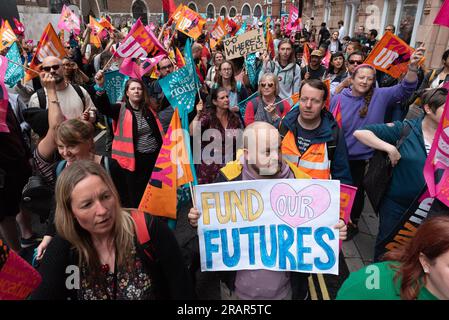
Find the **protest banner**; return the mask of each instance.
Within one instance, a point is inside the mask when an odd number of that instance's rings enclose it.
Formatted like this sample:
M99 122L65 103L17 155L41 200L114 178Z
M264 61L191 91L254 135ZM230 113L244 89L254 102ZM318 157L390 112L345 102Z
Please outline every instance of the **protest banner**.
M206 21L201 15L188 7L184 6L181 14L176 24L176 29L179 31L196 40L201 34Z
M13 63L8 63L8 67L5 74L5 82L10 88L14 87L17 83L19 81L24 77L24 69L22 66L22 62L21 57L17 43L13 43L5 57Z
M264 269L276 271L285 271L338 274L339 230L332 228L338 223L340 206L340 184L338 180L298 179L273 179L271 180L260 180L229 182L196 186L196 205L201 214L199 221L198 231L202 271L226 271L247 269L251 270Z
M167 52L157 39L152 32L145 28L145 27L139 18L133 26L126 37L117 49L114 55L123 58L137 58L150 56L151 57L162 54L167 55Z
M114 71L104 72L105 83L104 86L107 94L111 103L115 103L119 102L122 98L124 91L126 81L129 77L120 73L118 69Z
M409 46L401 39L392 33L390 32L386 32L379 42L375 46L365 61L365 63L369 64L376 68L376 69L386 73L395 78L397 78L402 74L406 72L409 64L410 58L414 51L414 49Z
M0 29L0 50L3 50L8 47L12 45L17 39L16 35L15 34L8 21L7 20L3 20L2 25Z
M24 300L38 287L42 280L41 276L37 271L15 252L10 250L8 246L0 238L0 300Z
M60 19L57 25L59 29L64 30L70 33L72 30L74 34L77 35L80 33L80 18L74 13L65 5L64 4L61 14Z
M218 16L217 20L210 33L210 42L211 48L214 48L217 44L227 33L225 26L220 16L219 18Z
M256 52L262 52L266 50L266 46L262 28L257 30L253 30L242 35L229 38L223 40L225 52L226 60L231 60L235 58L242 57L248 54Z
M426 183L427 183L429 192L432 197L436 197L447 206L449 206L449 182L447 178L449 170L449 100L447 100L438 126L434 138L431 148L425 163L423 172ZM436 177L439 171L444 171L443 178L437 182Z

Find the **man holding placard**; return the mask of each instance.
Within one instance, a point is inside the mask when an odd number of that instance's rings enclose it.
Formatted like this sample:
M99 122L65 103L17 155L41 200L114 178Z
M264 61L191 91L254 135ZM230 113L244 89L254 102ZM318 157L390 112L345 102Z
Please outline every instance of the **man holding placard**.
M218 182L243 181L234 183L226 183L196 187L197 207L190 210L188 217L192 226L199 226L199 231L202 271L225 270L232 270L223 274L221 289L222 299L306 299L308 295L308 272L317 272L338 273L338 237L343 240L346 236L346 225L338 218L339 206L339 183L305 179L309 177L292 163L282 159L280 147L280 136L277 129L265 122L255 122L245 129L243 140L244 148L237 160L226 165L220 172ZM297 212L290 212L286 215L287 191L291 192L292 200L301 198L297 205ZM323 191L329 197L319 205L314 200ZM228 254L231 241L234 247L232 256ZM296 179L291 182L274 180L274 179ZM201 208L204 215L200 218ZM250 185L244 181L252 181ZM265 181L253 180L270 179ZM267 245L267 238L271 244Z

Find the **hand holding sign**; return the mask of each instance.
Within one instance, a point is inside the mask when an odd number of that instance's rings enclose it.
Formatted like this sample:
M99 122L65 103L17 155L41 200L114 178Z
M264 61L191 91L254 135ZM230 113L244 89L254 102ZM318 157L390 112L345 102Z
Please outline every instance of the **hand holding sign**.
M424 56L425 51L425 47L422 45L411 55L410 60L410 65L417 67L420 65L422 60Z

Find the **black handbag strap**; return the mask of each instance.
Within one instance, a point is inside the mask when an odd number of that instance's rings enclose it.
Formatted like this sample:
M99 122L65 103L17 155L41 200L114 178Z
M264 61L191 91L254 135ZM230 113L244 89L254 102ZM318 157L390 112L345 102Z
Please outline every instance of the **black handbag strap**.
M408 121L405 121L403 127L401 131L401 135L399 140L397 141L396 146L396 147L399 152L399 149L406 139L411 131L411 126Z

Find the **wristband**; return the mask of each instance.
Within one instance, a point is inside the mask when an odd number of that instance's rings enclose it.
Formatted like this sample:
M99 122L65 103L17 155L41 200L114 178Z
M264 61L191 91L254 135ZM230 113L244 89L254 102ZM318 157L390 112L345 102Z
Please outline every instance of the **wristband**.
M410 66L412 65L408 65L408 69L409 71L417 73L419 69L418 68L414 68Z

